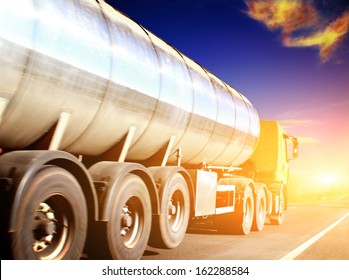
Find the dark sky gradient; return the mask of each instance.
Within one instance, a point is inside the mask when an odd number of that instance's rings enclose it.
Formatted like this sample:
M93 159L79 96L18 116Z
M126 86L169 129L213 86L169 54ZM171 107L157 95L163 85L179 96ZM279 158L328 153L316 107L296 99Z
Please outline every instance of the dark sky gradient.
M282 46L279 31L271 32L262 24L252 19L246 15L247 8L243 0L232 1L228 0L125 0L110 1L109 3L178 49L183 53L203 66L248 97L257 108L262 118L268 118L283 117L282 112L292 110L295 106L308 101L318 107L323 102L345 98L343 88L349 89L349 49L348 38L335 53L333 59L325 63L321 63L317 48L289 48ZM322 4L332 16L339 12L331 12L328 5Z
M264 24L253 19L247 15L247 7L244 0L107 0L107 2L194 60L245 95L257 109L261 119L277 119L285 126L287 132L299 136L301 144L301 156L295 165L300 170L310 166L315 170L331 168L338 170L344 168L346 173L349 173L349 33L345 37L327 62L321 61L317 47L286 47L282 45L281 30L270 30ZM322 18L317 28L321 28L349 9L349 3L345 0L313 1Z

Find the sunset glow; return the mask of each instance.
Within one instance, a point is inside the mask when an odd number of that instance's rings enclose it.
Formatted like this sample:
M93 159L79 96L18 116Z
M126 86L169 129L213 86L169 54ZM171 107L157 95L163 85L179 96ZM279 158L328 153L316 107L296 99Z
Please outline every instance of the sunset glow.
M325 186L335 186L339 184L341 180L340 176L341 175L334 172L325 171L325 173L319 174L318 181L319 179L319 183Z

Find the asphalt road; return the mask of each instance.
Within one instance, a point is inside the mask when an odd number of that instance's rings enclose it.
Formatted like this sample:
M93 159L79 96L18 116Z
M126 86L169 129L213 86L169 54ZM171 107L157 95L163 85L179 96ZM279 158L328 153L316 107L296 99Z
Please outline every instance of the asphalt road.
M247 260L274 260L283 259L322 260L349 260L349 197L336 202L326 203L319 203L296 205L291 205L287 211L283 225L277 226L266 224L262 232L251 232L248 236L230 235L225 235L213 230L203 229L189 229L182 243L177 248L169 250L148 247L141 259L146 260Z

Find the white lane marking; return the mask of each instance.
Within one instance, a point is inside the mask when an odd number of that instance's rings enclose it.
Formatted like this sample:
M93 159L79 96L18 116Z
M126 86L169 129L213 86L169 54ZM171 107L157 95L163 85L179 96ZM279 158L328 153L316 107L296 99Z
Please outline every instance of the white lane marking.
M328 227L324 229L324 230L317 234L307 241L292 251L290 252L280 259L281 260L293 260L318 240L335 227L340 223L347 217L349 216L349 212L344 215L344 216Z

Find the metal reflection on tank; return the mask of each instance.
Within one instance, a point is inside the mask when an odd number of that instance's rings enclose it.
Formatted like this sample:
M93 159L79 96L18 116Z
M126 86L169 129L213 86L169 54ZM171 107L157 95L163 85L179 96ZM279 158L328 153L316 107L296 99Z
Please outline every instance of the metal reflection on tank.
M63 112L70 118L59 148L75 154L98 155L111 148L124 138L132 125L135 129L126 160L146 161L166 145L170 139L174 139L174 151L180 147L183 155L182 163L188 165L205 163L224 165L239 165L248 159L256 145L259 133L259 118L251 103L237 91L160 39L102 1L83 0L77 1L60 0L54 1L25 1L13 0L2 3L0 22L0 98L6 101L6 107L3 111L0 127L0 146L8 149L23 148L29 146L46 133L56 124ZM176 156L172 153L169 162L175 162Z

